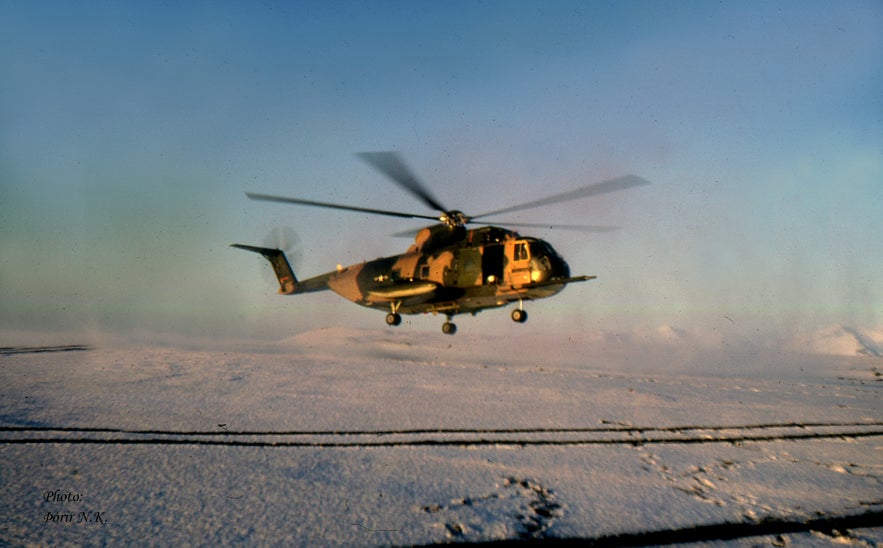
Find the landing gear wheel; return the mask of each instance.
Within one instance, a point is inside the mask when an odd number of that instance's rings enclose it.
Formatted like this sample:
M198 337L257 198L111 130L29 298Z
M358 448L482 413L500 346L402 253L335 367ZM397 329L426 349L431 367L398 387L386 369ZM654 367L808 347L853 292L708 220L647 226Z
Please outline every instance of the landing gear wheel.
M448 335L452 335L456 333L457 328L455 324L450 322L451 321L446 321L442 326L442 331L443 333Z
M400 314L396 313L389 313L386 317L386 321L387 325L392 326L397 326L401 324L402 318Z
M512 311L511 316L512 320L518 323L523 323L527 321L528 316L526 311L521 309L516 309Z

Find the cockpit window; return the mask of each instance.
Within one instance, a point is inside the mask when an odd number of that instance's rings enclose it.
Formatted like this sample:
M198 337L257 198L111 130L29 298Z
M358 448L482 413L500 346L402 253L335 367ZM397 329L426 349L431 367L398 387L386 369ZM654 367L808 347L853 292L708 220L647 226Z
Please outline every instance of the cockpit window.
M554 255L551 249L546 242L534 241L530 242L529 251L531 256L543 256Z

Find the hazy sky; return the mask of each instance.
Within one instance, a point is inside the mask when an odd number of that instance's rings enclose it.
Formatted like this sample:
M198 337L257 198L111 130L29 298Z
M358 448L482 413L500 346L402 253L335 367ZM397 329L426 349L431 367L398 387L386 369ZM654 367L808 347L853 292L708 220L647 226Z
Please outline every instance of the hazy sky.
M190 2L0 2L0 330L6 333L80 330L232 337L279 337L315 326L383 326L383 314L350 304L332 293L282 298L258 257L227 247L234 242L260 244L273 226L292 226L302 239L297 273L303 278L347 264L403 251L410 242L388 235L420 226L420 222L248 201L245 190L425 213L425 207L354 157L355 152L398 149L444 205L476 214L631 172L654 184L598 198L508 215L523 220L618 225L618 232L589 235L550 230L521 230L549 241L567 258L574 274L596 274L599 280L567 288L561 296L529 305L532 320L520 327L498 310L459 320L460 329L494 331L652 328L667 325L773 336L836 324L864 327L883 325L883 4L878 1L801 2ZM415 326L437 332L443 319L415 317Z

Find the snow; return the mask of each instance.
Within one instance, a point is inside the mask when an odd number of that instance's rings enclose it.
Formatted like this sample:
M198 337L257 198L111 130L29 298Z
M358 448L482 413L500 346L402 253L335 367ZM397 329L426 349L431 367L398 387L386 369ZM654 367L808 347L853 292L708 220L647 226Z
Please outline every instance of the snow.
M849 356L862 356L883 357L883 328L871 329L858 329L847 326L833 326L813 333L797 335L791 343L791 348L813 353Z
M616 535L665 534L673 541L735 523L743 532L740 538L716 541L715 532L703 540L715 544L873 545L883 540L880 527L859 526L861 516L877 517L883 508L883 409L879 357L860 350L879 343L870 329L852 335L865 346L839 345L849 331L828 330L815 339L814 353L683 345L696 336L674 327L643 335L590 334L583 338L529 334L517 337L487 337L466 332L453 337L411 330L334 328L307 332L273 343L230 341L213 347L101 344L89 350L0 354L0 474L3 515L0 544L26 545L147 543L153 545L402 545L537 538L588 538L615 544ZM813 532L802 523L859 516L847 530ZM773 534L763 527L780 521L798 528Z

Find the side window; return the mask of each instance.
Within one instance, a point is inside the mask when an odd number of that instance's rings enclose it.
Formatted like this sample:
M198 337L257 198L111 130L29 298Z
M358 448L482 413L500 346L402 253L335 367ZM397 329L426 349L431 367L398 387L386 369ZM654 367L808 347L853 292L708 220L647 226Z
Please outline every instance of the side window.
M523 242L516 242L514 249L514 261L523 261L529 259L528 248L527 243Z
M427 279L429 278L430 268L429 264L426 264L421 266L420 273L420 278L423 279Z

